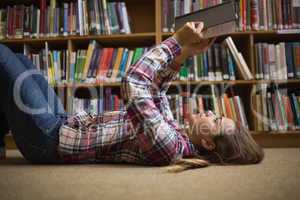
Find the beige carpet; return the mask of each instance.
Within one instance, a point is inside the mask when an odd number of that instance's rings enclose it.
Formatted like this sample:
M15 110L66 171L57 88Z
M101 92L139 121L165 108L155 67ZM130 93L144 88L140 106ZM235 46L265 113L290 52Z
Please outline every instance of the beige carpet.
M53 166L36 166L30 165L23 160L17 151L8 151L8 160L0 162L0 200L27 200L60 199L75 200L79 199L92 200L108 200L112 199L123 200L154 200L152 199L161 200L192 199L199 200L204 199L215 200L219 199L242 200L281 200L300 199L300 148L298 149L266 149L266 158L262 164L249 166L213 166L203 169L191 170L177 174L166 173L166 168L162 167L147 167L127 165L75 165Z

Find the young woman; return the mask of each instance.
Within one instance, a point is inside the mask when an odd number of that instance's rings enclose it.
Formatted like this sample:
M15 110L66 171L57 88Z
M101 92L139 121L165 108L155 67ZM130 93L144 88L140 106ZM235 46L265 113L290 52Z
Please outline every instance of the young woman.
M180 68L180 63L190 56L206 51L213 42L202 38L203 23L188 23L172 36L143 55L141 59L133 66L129 70L123 79L121 90L126 106L126 112L109 112L99 116L92 116L86 113L79 113L73 116L67 117L59 100L42 75L35 71L31 62L24 56L12 53L6 46L0 46L0 72L1 112L12 131L16 143L23 156L32 163L81 163L122 162L149 165L165 165L180 163L186 167L205 166L209 163L232 164L245 164L258 163L262 160L264 155L262 150L255 142L247 130L226 117L219 117L210 112L187 116L191 129L186 133L178 127L172 116L166 96L169 84L176 76ZM196 158L190 162L187 158Z

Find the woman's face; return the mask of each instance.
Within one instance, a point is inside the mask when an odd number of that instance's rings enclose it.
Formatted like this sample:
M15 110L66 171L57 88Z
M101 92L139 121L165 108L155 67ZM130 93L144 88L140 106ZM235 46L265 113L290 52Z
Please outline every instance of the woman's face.
M191 133L190 131L189 137L194 144L202 145L203 147L203 143L211 144L211 148L215 147L213 140L214 137L221 134L234 134L235 132L235 122L231 119L224 117L216 116L213 112L209 111L208 112L196 114L191 116L190 124L191 128Z

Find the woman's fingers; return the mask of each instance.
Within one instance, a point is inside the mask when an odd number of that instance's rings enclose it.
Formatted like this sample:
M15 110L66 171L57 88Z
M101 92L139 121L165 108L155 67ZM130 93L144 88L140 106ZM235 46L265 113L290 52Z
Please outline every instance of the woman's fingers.
M215 42L217 38L216 37L208 39L210 40L208 46L210 46L215 43Z
M202 31L204 27L204 23L202 22L196 22L195 25L197 33L200 34Z

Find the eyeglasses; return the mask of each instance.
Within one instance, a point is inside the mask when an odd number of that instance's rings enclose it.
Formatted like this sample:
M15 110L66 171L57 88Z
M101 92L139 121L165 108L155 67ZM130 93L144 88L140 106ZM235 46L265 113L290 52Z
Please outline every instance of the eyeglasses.
M219 130L219 135L221 135L222 131L222 124L223 116L218 116L220 117L216 117L214 120L215 123L218 128L219 126L220 132Z

